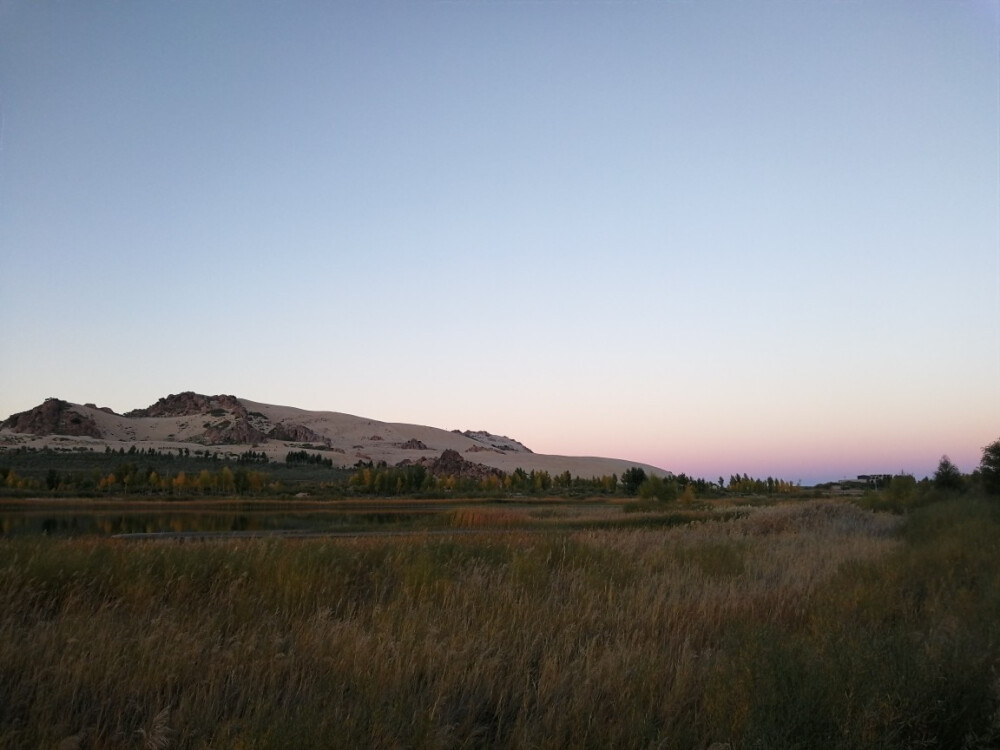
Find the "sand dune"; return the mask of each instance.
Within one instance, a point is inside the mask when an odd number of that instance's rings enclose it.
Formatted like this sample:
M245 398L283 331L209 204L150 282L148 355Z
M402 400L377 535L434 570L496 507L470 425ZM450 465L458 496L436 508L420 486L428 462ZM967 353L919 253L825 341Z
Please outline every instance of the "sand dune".
M435 459L445 450L456 450L465 460L510 472L518 468L528 471L542 470L557 474L569 471L573 476L589 477L618 474L635 465L662 476L670 473L660 468L620 458L536 454L512 438L481 432L467 434L428 426L385 422L333 411L310 411L288 406L272 405L230 396L207 397L189 393L166 397L145 411L164 416L120 415L90 404L82 405L51 399L32 410L6 419L0 432L0 451L22 446L49 447L67 450L143 447L169 451L187 447L191 452L208 449L223 455L252 450L265 453L273 460L283 460L288 451L304 449L321 453L337 465L349 467L360 461L386 462L390 466L406 460Z

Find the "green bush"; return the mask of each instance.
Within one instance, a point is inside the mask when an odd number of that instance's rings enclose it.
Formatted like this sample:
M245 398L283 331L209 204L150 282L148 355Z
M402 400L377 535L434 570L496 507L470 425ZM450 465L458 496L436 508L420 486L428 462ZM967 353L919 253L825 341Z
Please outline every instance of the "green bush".
M678 495L678 488L676 482L672 479L665 480L659 476L651 475L642 482L638 489L638 496L644 500L655 499L662 502L668 502L676 500Z

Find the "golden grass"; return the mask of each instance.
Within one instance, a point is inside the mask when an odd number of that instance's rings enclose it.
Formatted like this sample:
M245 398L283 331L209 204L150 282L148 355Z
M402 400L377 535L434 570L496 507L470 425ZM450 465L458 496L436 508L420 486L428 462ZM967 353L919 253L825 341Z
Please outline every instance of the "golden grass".
M829 635L817 599L852 566L866 575L900 552L899 519L829 502L756 508L737 520L668 529L497 534L492 536L230 541L207 543L118 543L106 540L5 540L0 543L0 746L49 747L80 736L79 747L706 747L714 741L742 747L774 730L760 714L763 702L785 694L780 684L758 684L773 663L788 659L789 680L798 680L797 663L782 647L784 637L813 639L822 655ZM531 511L455 509L461 527L519 525ZM832 654L821 665L803 661L818 682L843 668ZM858 702L847 701L838 718L846 724L857 719ZM844 585L846 600L859 606L865 590ZM865 747L845 734L838 747ZM779 718L787 708L769 707Z

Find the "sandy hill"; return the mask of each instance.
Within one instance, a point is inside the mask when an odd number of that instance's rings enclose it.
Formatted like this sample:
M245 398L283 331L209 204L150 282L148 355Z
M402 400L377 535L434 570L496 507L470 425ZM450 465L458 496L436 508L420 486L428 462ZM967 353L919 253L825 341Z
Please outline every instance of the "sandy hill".
M80 405L53 398L28 411L12 415L0 424L0 451L22 446L55 447L64 450L96 449L127 447L138 443L147 448L203 450L207 446L223 455L253 450L266 453L272 460L283 460L289 450L305 450L321 453L341 466L353 466L359 461L385 462L389 465L438 459L445 450L456 451L467 461L508 472L517 468L586 477L619 474L634 465L661 476L670 473L659 468L624 459L536 454L516 440L484 431L451 431L427 426L384 422L337 412L309 411L287 406L270 405L228 395L209 396L188 392L164 397L151 406L121 414L90 404Z

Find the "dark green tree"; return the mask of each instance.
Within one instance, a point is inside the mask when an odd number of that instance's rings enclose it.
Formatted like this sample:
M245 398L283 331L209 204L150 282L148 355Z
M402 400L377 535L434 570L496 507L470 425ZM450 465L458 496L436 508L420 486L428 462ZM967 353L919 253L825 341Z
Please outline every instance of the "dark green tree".
M640 487L647 478L646 472L640 467L631 467L624 472L621 479L621 483L624 491L627 495L633 496L637 494Z
M530 489L529 475L524 470L518 466L510 476L510 484L512 490L519 491L524 491Z
M957 466L953 463L947 455L941 457L938 467L933 476L934 486L938 489L948 491L959 491L963 489L964 481L961 473Z
M243 468L238 468L234 473L233 479L235 491L239 494L243 494L249 491L251 485L248 471Z
M985 492L992 495L1000 495L1000 438L992 443L984 447L979 469L982 486Z

